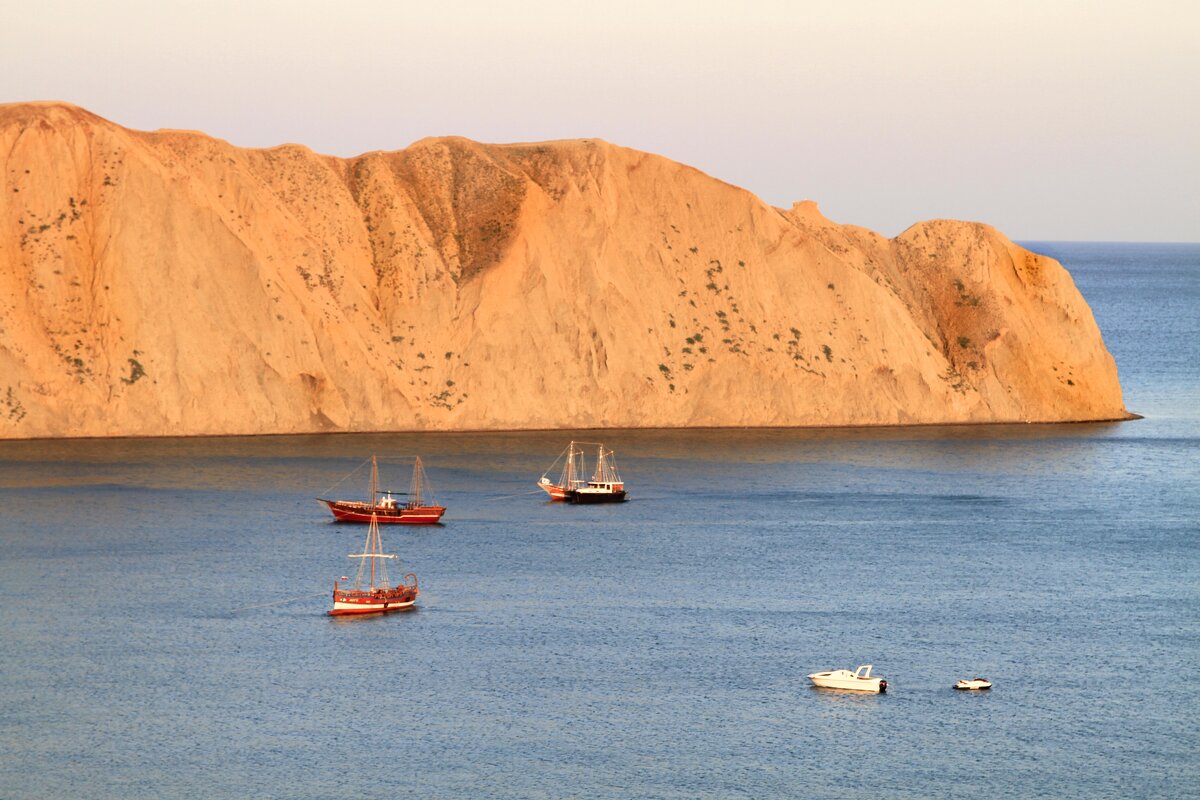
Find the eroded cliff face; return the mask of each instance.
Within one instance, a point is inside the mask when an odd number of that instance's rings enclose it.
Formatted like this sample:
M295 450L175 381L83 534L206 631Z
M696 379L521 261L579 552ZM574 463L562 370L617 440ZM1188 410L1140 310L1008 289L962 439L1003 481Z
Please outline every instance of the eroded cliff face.
M1125 419L1117 371L1089 309L1060 264L1017 247L987 225L947 221L921 223L892 240L823 218L811 202L776 210L749 193L666 159L593 140L495 146L455 138L423 140L404 150L337 160L294 145L247 151L195 132L127 130L68 104L0 105L0 437L228 434L371 430L699 426L780 426Z

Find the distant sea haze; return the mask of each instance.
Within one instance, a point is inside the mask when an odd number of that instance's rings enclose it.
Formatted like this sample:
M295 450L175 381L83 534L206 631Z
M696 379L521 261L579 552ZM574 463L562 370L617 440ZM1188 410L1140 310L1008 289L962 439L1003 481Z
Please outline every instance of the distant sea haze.
M1031 243L1027 247L1063 261L1093 309L1120 370L1128 405L1146 418L1114 423L811 430L639 430L0 442L0 794L7 798L327 797L731 797L1180 798L1200 787L1197 692L1186 690L1200 634L1200 246ZM347 621L328 617L333 584L363 545L364 527L336 524L314 498L372 455L422 454L434 498L448 508L442 526L384 530L384 547L421 579L417 612ZM551 504L534 484L573 435L611 446L632 499L614 507ZM888 694L862 696L812 689L806 674L868 663L889 682ZM955 681L980 676L994 682L988 693L955 692ZM368 486L344 482L338 495L361 500ZM384 485L407 478L383 461Z

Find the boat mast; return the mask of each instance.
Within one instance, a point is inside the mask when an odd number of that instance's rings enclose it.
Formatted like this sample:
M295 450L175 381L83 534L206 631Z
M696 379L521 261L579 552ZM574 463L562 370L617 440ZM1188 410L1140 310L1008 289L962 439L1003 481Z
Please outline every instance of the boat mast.
M569 490L573 488L574 480L574 471L575 455L574 442L570 441L568 449L567 468L567 477L565 486L563 488Z
M348 558L359 558L359 567L354 580L354 591L360 591L362 587L362 582L366 574L366 561L370 559L371 565L369 590L374 591L377 587L377 577L383 588L390 588L390 578L385 562L381 565L377 576L375 564L377 559L393 559L398 558L393 554L382 554L382 544L377 514L372 512L367 535L362 552L349 554Z
M377 460L375 455L372 455L372 461L371 484L371 492L368 504L373 507L377 504Z
M415 460L413 477L413 481L410 493L412 497L410 501L410 506L417 507L422 505L421 487L422 465L421 459L418 455Z

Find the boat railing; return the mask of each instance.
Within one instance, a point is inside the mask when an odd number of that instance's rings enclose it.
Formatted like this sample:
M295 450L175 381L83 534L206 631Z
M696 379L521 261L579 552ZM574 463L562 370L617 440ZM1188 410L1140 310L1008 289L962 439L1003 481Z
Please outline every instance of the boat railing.
M410 590L416 588L415 582L410 585L405 585L399 584L395 586L387 587L378 587L374 590L349 590L339 589L336 595L349 599L368 599L405 590Z

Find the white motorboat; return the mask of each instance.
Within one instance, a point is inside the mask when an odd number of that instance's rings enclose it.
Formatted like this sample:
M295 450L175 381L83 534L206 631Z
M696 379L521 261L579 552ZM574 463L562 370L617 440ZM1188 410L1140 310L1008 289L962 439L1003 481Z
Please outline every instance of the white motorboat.
M973 679L967 679L959 680L953 687L958 690L986 690L992 687L991 682L984 678L975 678Z
M887 686L887 681L880 677L871 677L872 664L860 665L855 672L845 669L814 673L807 676L816 687L876 693L886 692Z

